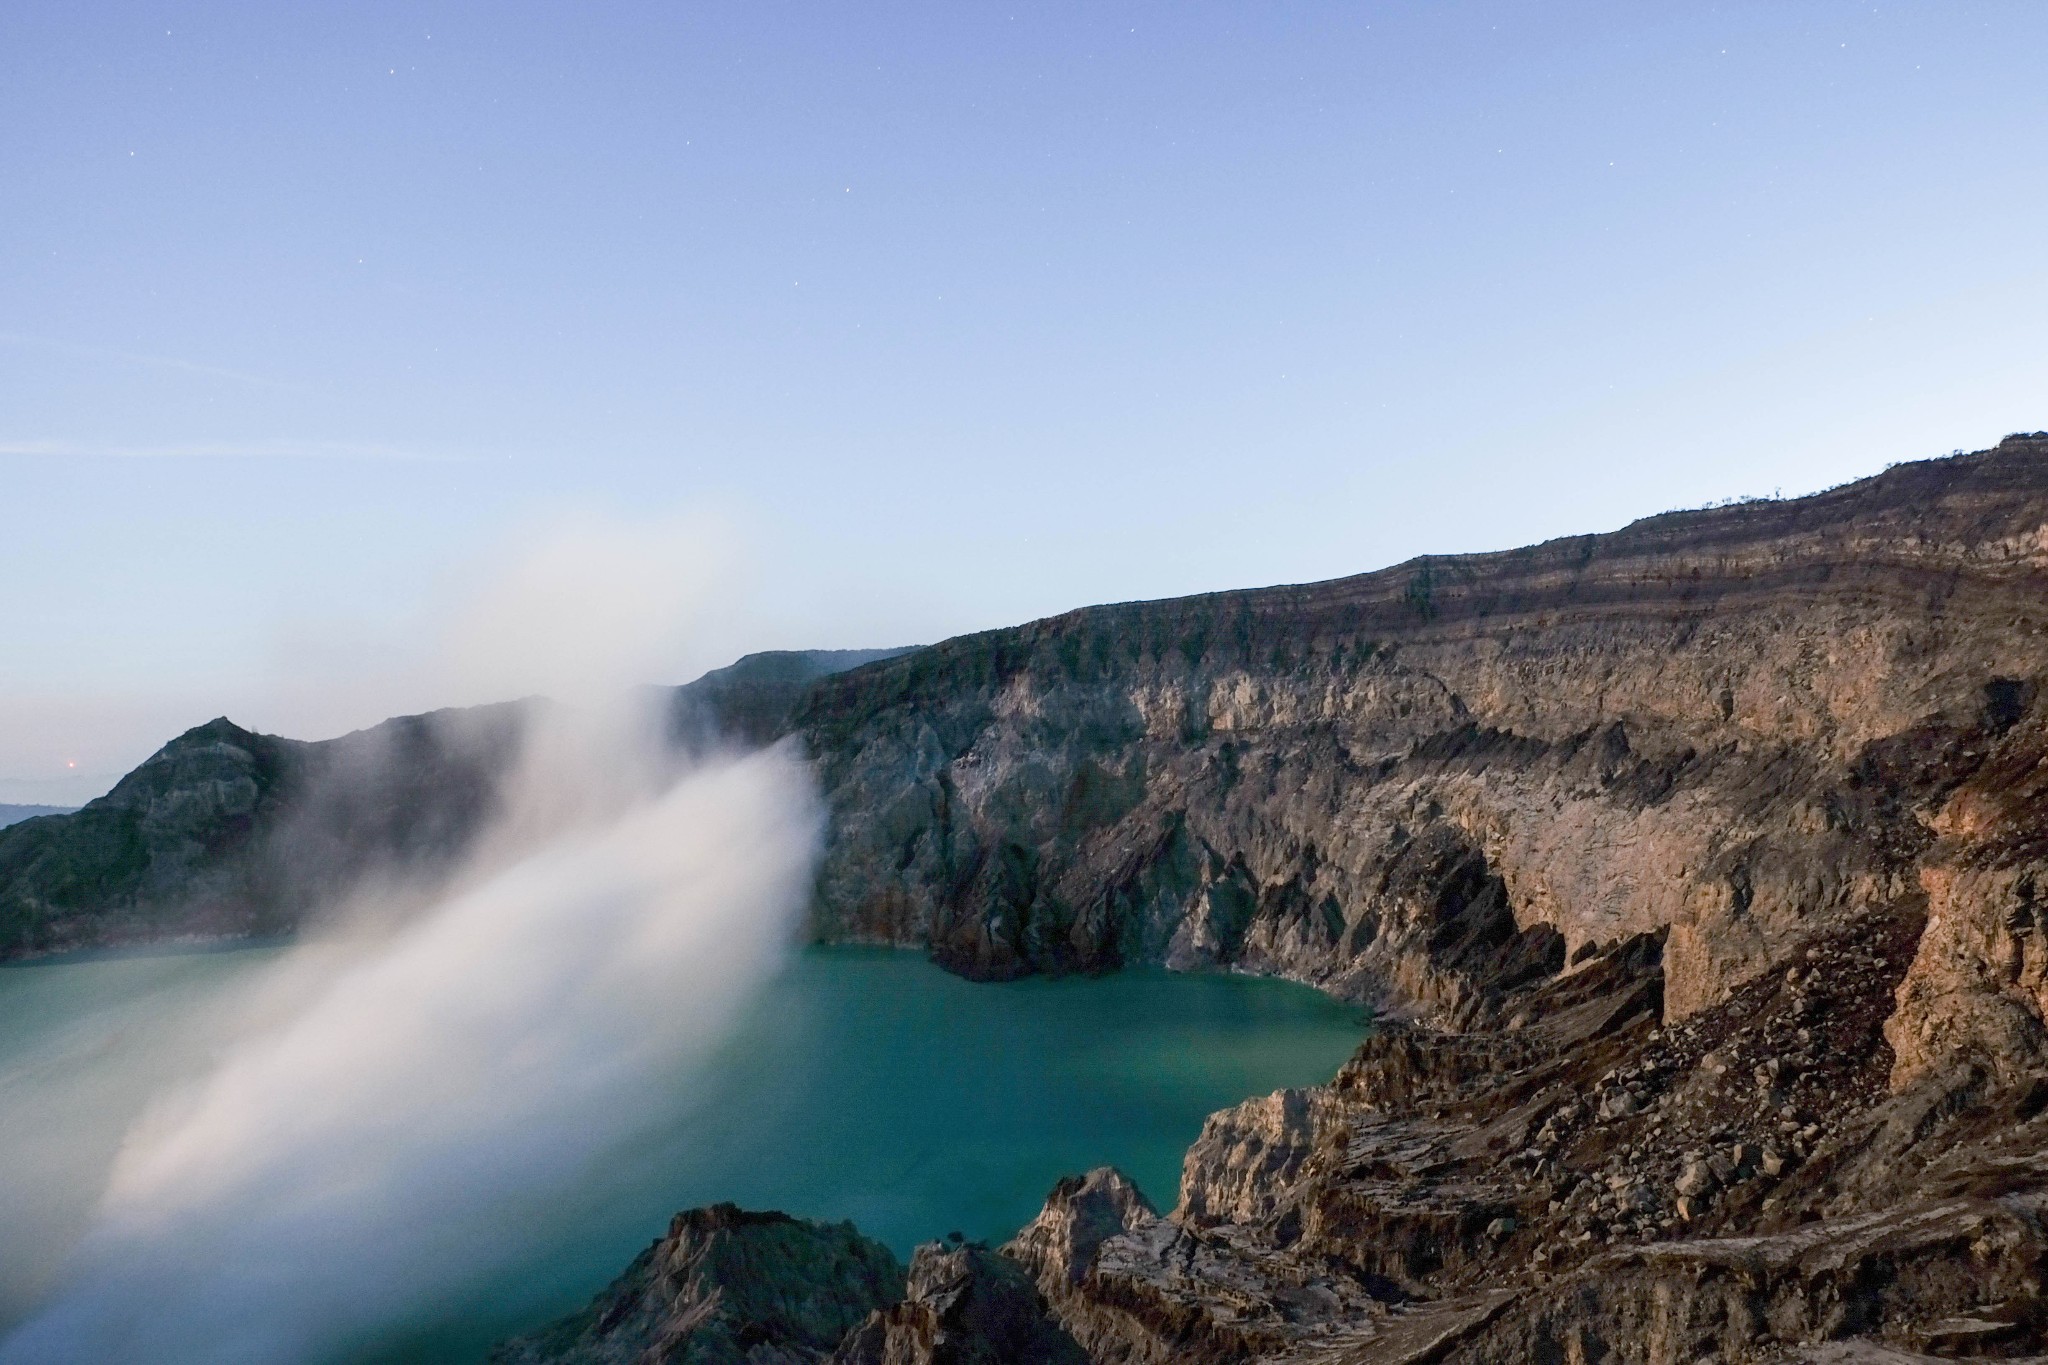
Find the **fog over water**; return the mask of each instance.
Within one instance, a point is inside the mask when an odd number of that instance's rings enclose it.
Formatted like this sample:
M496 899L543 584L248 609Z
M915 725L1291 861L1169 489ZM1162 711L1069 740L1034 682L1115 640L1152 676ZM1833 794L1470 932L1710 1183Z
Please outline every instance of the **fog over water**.
M638 688L711 596L701 546L678 525L609 525L568 522L483 571L414 652L457 694L551 697L524 707L519 758L502 782L496 821L473 842L464 868L428 886L391 879L322 915L317 932L234 989L154 1018L149 1001L130 1002L0 1071L36 1131L21 1135L45 1192L9 1196L57 1246L76 1240L61 1268L41 1249L0 1285L9 1297L42 1296L41 1306L0 1345L4 1365L120 1360L217 1363L306 1361L332 1355L470 1284L541 1235L584 1170L663 1123L673 1107L665 1081L709 1048L792 947L821 837L821 816L802 761L785 749L682 766L662 741L664 693ZM366 681L335 673L337 696Z
M475 1362L488 1342L581 1304L681 1207L724 1199L857 1223L898 1250L954 1228L997 1240L1027 1220L1056 1176L1109 1160L1139 1174L1163 1203L1204 1114L1255 1092L1327 1079L1359 1032L1353 1013L1303 988L1222 977L969 985L907 954L792 954L824 827L808 768L790 749L683 761L660 738L666 692L641 686L706 597L703 567L658 528L611 529L585 521L536 546L419 646L455 696L550 696L523 706L518 760L503 782L496 817L445 879L387 878L324 912L298 942L237 951L0 968L0 1365L119 1361L263 1365ZM365 684L338 671L337 693Z
M464 888L395 931L313 944L284 955L242 1007L244 1030L201 1078L153 1104L127 1135L87 1231L52 1299L0 1347L6 1365L76 1361L263 1362L319 1359L461 1290L543 1234L560 1196L592 1162L659 1125L669 1108L662 1077L708 1047L785 954L808 886L820 825L806 774L788 754L774 751L697 770L603 823L574 830Z

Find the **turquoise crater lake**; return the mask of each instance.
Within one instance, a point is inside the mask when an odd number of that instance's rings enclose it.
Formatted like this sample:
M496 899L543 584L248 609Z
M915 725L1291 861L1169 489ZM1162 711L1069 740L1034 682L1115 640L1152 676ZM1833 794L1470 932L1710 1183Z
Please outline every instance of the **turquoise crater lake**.
M1229 976L1136 971L1110 976L975 985L944 973L914 954L870 949L812 949L796 956L753 1002L708 1062L676 1076L666 1119L634 1148L595 1164L562 1202L558 1235L429 1320L406 1324L356 1361L479 1361L488 1342L579 1306L664 1228L673 1209L720 1201L854 1223L899 1251L950 1232L997 1242L1030 1219L1056 1177L1105 1163L1120 1166L1163 1208L1174 1202L1182 1154L1208 1113L1259 1093L1328 1080L1366 1032L1362 1014L1299 985ZM36 1197L3 1184L31 1176L39 1134L21 1131L31 1114L97 1124L108 1157L125 1104L102 1095L53 1103L35 1093L54 1068L162 1069L181 1074L194 1063L161 1042L146 1018L204 1010L204 997L275 955L260 951L194 957L71 963L0 970L0 1110L23 1121L0 1124L0 1204Z

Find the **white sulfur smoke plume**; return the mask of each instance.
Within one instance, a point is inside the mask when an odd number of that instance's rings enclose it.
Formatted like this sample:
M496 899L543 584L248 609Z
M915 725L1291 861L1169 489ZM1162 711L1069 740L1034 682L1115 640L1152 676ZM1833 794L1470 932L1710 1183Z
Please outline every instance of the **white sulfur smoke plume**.
M610 1146L631 1137L657 1105L648 1089L681 1058L704 1046L780 956L807 888L819 826L802 771L773 751L696 773L607 827L573 836L465 891L339 971L286 1023L233 1049L201 1086L144 1120L121 1155L65 1292L0 1347L4 1365L74 1362L295 1362L312 1360L459 1291L541 1229L553 1195Z
M581 1177L670 1112L667 1078L707 1050L790 945L814 869L822 822L806 769L781 749L675 774L649 735L657 718L538 706L498 829L480 842L471 868L439 902L398 915L363 905L345 935L292 950L275 968L241 1032L198 1083L158 1101L126 1137L90 1226L52 1297L0 1346L0 1365L148 1362L158 1365L294 1365L342 1356L463 1293L541 1236Z

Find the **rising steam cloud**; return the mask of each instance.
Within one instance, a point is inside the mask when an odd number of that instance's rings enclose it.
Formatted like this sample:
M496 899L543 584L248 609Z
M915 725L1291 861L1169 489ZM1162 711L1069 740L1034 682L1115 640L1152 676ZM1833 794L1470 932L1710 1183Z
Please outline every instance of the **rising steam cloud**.
M665 1079L709 1046L785 951L809 887L822 825L808 776L795 757L778 749L676 775L646 761L633 724L569 724L570 712L542 707L493 852L436 903L397 922L367 914L356 935L295 950L275 969L268 1022L228 1046L202 1081L157 1103L128 1135L92 1222L55 1295L0 1346L0 1365L133 1361L251 1365L330 1359L462 1292L541 1234L580 1175L666 1113Z

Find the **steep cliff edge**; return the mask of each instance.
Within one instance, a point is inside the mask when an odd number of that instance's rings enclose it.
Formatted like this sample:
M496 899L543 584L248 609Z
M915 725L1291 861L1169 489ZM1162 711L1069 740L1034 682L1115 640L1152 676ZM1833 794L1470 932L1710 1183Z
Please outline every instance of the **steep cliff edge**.
M1806 936L1876 904L1920 904L1922 858L1941 837L1926 818L2028 707L2048 664L2048 437L2031 435L1970 456L1908 464L1814 497L1668 514L1623 529L1502 554L1433 558L1331 583L1098 608L953 641L823 680L796 717L816 757L834 820L816 911L820 937L928 945L941 963L975 977L1109 969L1127 961L1223 967L1294 977L1416 1017L1463 1025L1496 1016L1505 985L1556 970L1584 943L1664 932L1666 1004L1675 1019L1711 1005Z
M1807 940L1781 964L1677 1025L1658 1025L1659 955L1654 937L1633 938L1588 953L1575 971L1517 992L1519 1026L1457 1032L1396 1024L1367 1041L1331 1085L1265 1097L1213 1116L1187 1157L1178 1207L1165 1217L1116 1192L1113 1172L1061 1183L1039 1218L1005 1249L1033 1270L1056 1316L1098 1361L1508 1365L1528 1361L1690 1362L2015 1356L2047 1346L2048 1075L2008 1084L1961 1058L1894 1091L1883 1028L1921 927L1913 917L1881 915Z
M2048 1347L2048 1026L2048 435L1909 467L1813 498L1660 517L1618 533L1503 555L1421 562L1342 583L1097 609L942 645L821 682L798 711L835 815L816 915L822 935L924 944L955 970L992 977L1153 961L1283 973L1388 1006L1380 1026L1330 1084L1257 1098L1213 1116L1187 1154L1176 1205L1164 1214L1114 1170L1066 1178L1000 1255L1031 1277L1033 1301L985 1254L925 1258L952 1298L914 1292L841 1342L842 1359L928 1361L975 1283L1033 1332L1041 1315L1098 1365L1451 1365L2039 1359ZM984 1359L1020 1359L1010 1331L962 1338Z
M1099 1365L1524 1365L1525 1361L1668 1365L2036 1358L2048 1343L2048 1073L2015 1059L2003 1075L1958 1052L1898 1087L1884 1028L1917 953L1918 916L1889 909L1811 937L1720 1003L1662 1025L1661 943L1650 934L1583 949L1570 970L1505 992L1515 1023L1458 1031L1394 1022L1368 1038L1331 1084L1257 1098L1212 1116L1186 1157L1177 1206L1164 1215L1113 1169L1060 1180L1037 1218L996 1254L959 1245L920 1248L905 1301L879 1310L840 1341L834 1360L921 1365L946 1360L1041 1362L1082 1355Z

